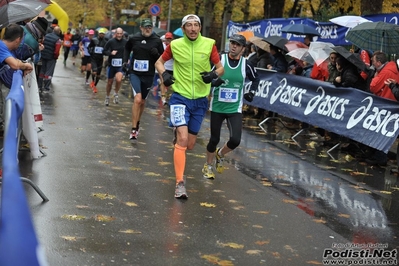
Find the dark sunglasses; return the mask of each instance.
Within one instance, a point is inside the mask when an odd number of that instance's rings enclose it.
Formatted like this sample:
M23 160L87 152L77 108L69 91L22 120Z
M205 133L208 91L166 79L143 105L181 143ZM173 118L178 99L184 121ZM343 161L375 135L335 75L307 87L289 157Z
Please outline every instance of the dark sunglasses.
M234 41L230 41L230 44L237 46L242 46L242 45Z

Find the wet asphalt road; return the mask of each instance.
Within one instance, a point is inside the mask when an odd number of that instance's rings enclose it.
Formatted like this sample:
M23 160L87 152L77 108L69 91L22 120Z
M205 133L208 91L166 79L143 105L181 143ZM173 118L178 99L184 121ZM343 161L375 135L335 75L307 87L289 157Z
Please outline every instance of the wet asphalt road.
M244 119L244 133L240 147L228 156L225 173L217 175L215 180L203 179L201 171L205 158L205 145L209 136L209 116L205 119L195 150L187 152L187 178L188 200L174 200L174 182L172 133L156 100L151 96L141 122L142 128L137 144L133 145L128 141L132 100L129 96L129 88L125 85L118 105L104 106L105 81L99 83L99 93L93 94L88 86L84 86L84 76L70 62L65 69L60 58L57 64L51 93L42 96L42 106L44 121L43 131L39 133L42 150L48 155L36 160L30 160L28 151L20 151L21 174L37 184L50 200L44 203L31 187L26 188L38 237L45 249L49 265L290 265L322 265L323 250L331 247L333 243L387 243L390 249L399 248L398 205L398 179L390 170L394 159L387 168L371 167L338 151L334 152L335 160L326 155L326 147L303 136L299 136L300 147L289 138L296 132L282 128L279 123L267 122L268 132L264 132L257 126L258 120ZM227 130L223 129L223 142L227 137Z

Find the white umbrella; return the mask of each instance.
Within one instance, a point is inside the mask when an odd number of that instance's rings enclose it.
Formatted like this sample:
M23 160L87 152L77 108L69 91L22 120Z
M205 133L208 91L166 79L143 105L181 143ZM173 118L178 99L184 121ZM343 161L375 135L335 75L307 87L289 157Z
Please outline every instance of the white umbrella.
M367 22L372 22L360 16L356 16L348 15L345 16L340 16L329 20L329 21L341 26L352 28L362 23Z
M291 56L291 57L299 59L299 60L304 61L308 63L313 65L315 62L315 61L309 53L309 49L307 48L297 48L287 53L287 55Z
M314 60L317 65L319 65L325 61L330 55L330 53L334 51L332 48L334 46L332 43L326 42L321 42L317 41L315 42L311 42L309 48L308 52Z

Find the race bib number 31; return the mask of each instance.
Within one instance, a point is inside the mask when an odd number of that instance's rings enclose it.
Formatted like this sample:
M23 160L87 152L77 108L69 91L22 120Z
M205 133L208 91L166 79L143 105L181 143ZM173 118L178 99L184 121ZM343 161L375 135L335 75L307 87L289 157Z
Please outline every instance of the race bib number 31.
M237 102L238 100L238 89L220 88L219 91L219 101L224 102Z
M183 105L171 105L170 108L170 113L171 123L175 126L185 125L186 124L185 117L185 106Z

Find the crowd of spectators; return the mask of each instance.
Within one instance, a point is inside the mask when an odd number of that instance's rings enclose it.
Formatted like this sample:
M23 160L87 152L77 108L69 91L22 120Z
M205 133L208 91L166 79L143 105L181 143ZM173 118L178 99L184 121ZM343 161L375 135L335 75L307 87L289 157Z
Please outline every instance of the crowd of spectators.
M245 55L250 62L255 66L262 68L284 73L302 76L330 83L338 87L350 87L374 94L374 95L396 101L399 99L399 66L395 61L390 61L388 55L380 51L371 52L362 50L358 53L351 51L361 58L360 53L367 53L371 61L365 62L366 68L360 69L354 64L339 53L334 51L330 53L329 58L319 65L289 57L284 50L270 44L270 51L262 50L251 42L247 42L247 47ZM356 150L361 152L366 162L373 165L377 165L386 166L388 159L387 154L378 150L374 149L353 141L345 139L341 147L341 151L351 151ZM332 145L343 141L341 136L324 130L320 128L315 128L316 134L315 139L323 140L326 145ZM248 106L243 114L258 119L263 119L267 117L276 116L276 113L259 108ZM311 38L307 36L303 43L310 46ZM308 124L301 123L300 128L305 129L310 127ZM398 97L395 97L395 91Z

